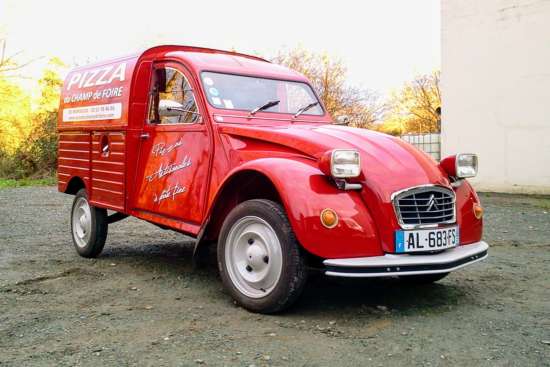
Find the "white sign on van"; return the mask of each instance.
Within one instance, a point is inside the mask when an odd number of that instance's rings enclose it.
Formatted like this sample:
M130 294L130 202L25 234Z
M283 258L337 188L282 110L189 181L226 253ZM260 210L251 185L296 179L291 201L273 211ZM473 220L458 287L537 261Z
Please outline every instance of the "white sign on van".
M88 106L83 107L67 108L63 110L63 122L91 121L96 120L101 120L120 119L122 114L122 103L111 103L113 104L108 104Z

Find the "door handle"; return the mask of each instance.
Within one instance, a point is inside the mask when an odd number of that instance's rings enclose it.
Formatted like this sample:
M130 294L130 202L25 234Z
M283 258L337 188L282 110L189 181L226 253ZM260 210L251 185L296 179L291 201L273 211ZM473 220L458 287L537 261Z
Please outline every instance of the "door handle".
M151 136L150 135L149 133L141 133L139 137L141 138L139 139L147 139Z

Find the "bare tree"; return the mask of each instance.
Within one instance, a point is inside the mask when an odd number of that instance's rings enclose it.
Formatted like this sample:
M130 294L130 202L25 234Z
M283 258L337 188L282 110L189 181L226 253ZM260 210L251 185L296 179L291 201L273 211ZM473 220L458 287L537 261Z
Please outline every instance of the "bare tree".
M7 56L6 48L7 50L7 39L0 39L0 75L5 75L5 74L19 70L39 59L34 59L28 60L24 62L17 62L16 59L23 54L23 51L19 51Z
M433 73L419 76L410 82L406 83L400 91L392 96L384 124L387 129L399 131L402 133L408 132L421 133L440 132L440 126L441 105L440 80L440 71L435 71Z
M334 118L344 115L348 116L350 125L364 128L368 128L381 119L383 105L378 94L370 90L354 87L347 84L347 69L341 61L330 57L326 54L318 54L310 52L302 48L296 48L291 50L279 52L271 61L285 66L303 74L310 80L327 110Z

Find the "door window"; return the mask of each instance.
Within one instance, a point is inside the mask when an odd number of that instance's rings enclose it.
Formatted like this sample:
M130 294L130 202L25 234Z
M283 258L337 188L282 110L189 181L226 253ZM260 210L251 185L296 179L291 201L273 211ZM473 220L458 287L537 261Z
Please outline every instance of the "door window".
M200 116L194 96L193 90L185 75L176 69L168 67L161 67L155 69L149 106L149 122L153 123L168 124L195 123L199 121ZM167 116L159 114L159 101L166 100L176 102L182 106L177 108L180 114L172 116Z

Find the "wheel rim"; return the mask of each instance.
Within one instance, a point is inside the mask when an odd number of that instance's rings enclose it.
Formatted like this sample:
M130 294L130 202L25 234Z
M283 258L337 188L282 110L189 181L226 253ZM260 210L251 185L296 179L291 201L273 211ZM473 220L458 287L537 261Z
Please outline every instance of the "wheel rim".
M73 208L72 217L72 227L73 237L78 247L84 248L88 244L91 233L91 210L87 200L81 196L77 200Z
M272 227L264 220L255 216L248 216L240 219L234 224L229 233L225 245L225 261L228 274L235 287L243 294L251 298L260 298L269 295L277 285L282 272L282 260L281 244L277 235Z

